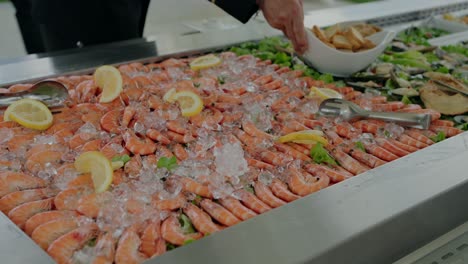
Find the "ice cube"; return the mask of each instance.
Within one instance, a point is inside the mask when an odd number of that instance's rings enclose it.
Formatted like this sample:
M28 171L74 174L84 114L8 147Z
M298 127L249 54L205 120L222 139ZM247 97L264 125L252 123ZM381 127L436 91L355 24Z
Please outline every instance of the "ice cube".
M248 166L247 162L244 157L244 151L239 141L234 143L228 143L223 145L219 147L215 147L213 152L215 157L216 172L222 175L227 175L233 177L237 177L242 175L248 171Z
M12 130L8 128L0 128L0 145L2 145L6 143L12 138L13 138L14 134Z
M274 175L270 172L266 171L262 171L258 176L258 181L259 181L267 186L269 186L274 178Z
M39 136L35 136L34 140L34 144L47 144L51 145L57 143L56 139L54 135L37 135Z
M146 128L143 122L135 122L134 126L133 128L136 133L144 135L145 133L146 135Z
M98 132L95 126L91 123L88 122L83 125L77 130L77 134L89 134L94 135Z

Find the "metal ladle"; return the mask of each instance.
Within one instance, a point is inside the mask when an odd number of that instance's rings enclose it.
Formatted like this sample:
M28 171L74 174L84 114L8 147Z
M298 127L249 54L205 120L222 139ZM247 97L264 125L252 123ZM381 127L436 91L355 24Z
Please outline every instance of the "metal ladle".
M42 81L35 84L29 89L21 92L0 94L0 108L6 108L12 103L18 100L26 98L38 100L44 103L50 108L63 106L64 102L68 97L68 91L66 87L62 84L58 82L48 80L50 81Z
M428 129L431 121L431 116L428 114L402 113L388 112L374 112L365 110L353 103L345 100L332 98L333 99L326 99L320 104L318 113L322 116L329 117L339 117L346 121L352 121L366 118L373 119L377 119L389 122L393 122L408 127L412 127L422 129Z

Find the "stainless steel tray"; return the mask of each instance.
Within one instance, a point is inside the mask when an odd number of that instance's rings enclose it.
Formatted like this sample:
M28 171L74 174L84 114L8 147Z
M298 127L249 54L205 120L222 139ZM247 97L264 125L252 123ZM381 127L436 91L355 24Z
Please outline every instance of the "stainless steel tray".
M270 263L315 263L326 264L359 263L380 264L391 263L468 220L468 210L463 210L468 202L468 133L464 133L338 184L225 230L151 260L146 263ZM138 61L146 62L161 60L170 57L181 57L220 49L241 42L279 34L278 32L259 25L257 28L241 28L214 35L208 33L176 37L161 36L138 43L96 47L74 54L66 53L51 57L25 59L0 66L0 86L20 82L27 82L67 74L90 73L96 67L103 64L117 64ZM0 213L0 255L3 263L53 263L52 259L6 217Z

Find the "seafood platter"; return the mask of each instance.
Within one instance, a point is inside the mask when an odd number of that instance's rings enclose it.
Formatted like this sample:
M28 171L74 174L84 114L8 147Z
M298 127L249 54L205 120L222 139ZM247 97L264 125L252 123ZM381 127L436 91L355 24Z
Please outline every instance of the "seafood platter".
M467 203L468 117L468 45L463 42L447 45L431 45L430 39L458 33L436 28L409 27L397 34L377 57L362 70L340 78L314 69L295 55L288 40L272 34L265 38L246 36L239 41L220 45L207 44L192 50L175 50L171 53L138 57L42 74L31 74L31 78L18 81L0 79L0 102L14 95L22 95L0 110L0 254L10 263L338 263L391 263L468 220ZM383 26L364 22L345 26L337 23L322 28L308 24L308 30L327 46L341 53L363 54L377 47L371 36L387 29ZM28 95L39 80L66 88L66 96L59 106ZM346 102L364 111L375 113L373 118L348 119L340 115L331 117L322 112L326 102ZM1 78L16 65L44 65L48 57L26 59L0 66ZM399 115L426 118L423 127L388 119ZM90 58L96 50L90 49L74 55Z

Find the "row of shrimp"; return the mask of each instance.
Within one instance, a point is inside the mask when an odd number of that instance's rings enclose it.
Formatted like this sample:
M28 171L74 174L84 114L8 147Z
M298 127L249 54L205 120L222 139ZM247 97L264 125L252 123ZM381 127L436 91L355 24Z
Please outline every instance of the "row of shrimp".
M221 230L381 165L434 143L430 138L442 131L448 137L461 133L451 122L440 120L440 113L415 106L386 101L386 97L364 94L347 87L338 87L303 76L303 72L256 59L252 55L237 56L229 51L218 55L224 62L215 67L198 71L191 70L189 64L192 59L172 59L150 64L133 63L119 67L123 80L123 92L112 103L98 104L101 90L89 75L54 78L69 89L70 100L54 117L54 124L47 131L39 132L24 128L13 122L0 120L0 133L10 136L0 148L0 210L24 231L58 263L71 263L86 255L86 263L137 263ZM307 96L310 86L327 87L338 91L348 100L377 111L400 111L430 114L433 119L429 130L409 129L390 127L393 132L388 137L384 131L387 124L372 120L344 123L315 116L317 100ZM86 151L100 151L109 159L130 156L123 166L115 169L111 188L104 193L94 194L91 175L77 173L73 166L74 157ZM330 143L326 148L337 164L316 164L310 156L312 145L297 143L278 143L275 138L289 133L309 129L321 129ZM225 143L241 146L248 169L241 177L241 183L231 183L232 175L220 175L216 167L216 151ZM189 90L198 94L206 105L198 116L187 118L182 116L177 104L165 101L163 96L172 89L176 91ZM175 157L178 164L205 164L209 172L205 175L184 175L158 168L158 161L163 157ZM220 195L220 185L214 181L229 182L234 188ZM11 92L29 89L30 84L12 86L0 92ZM158 171L165 172L162 178Z

